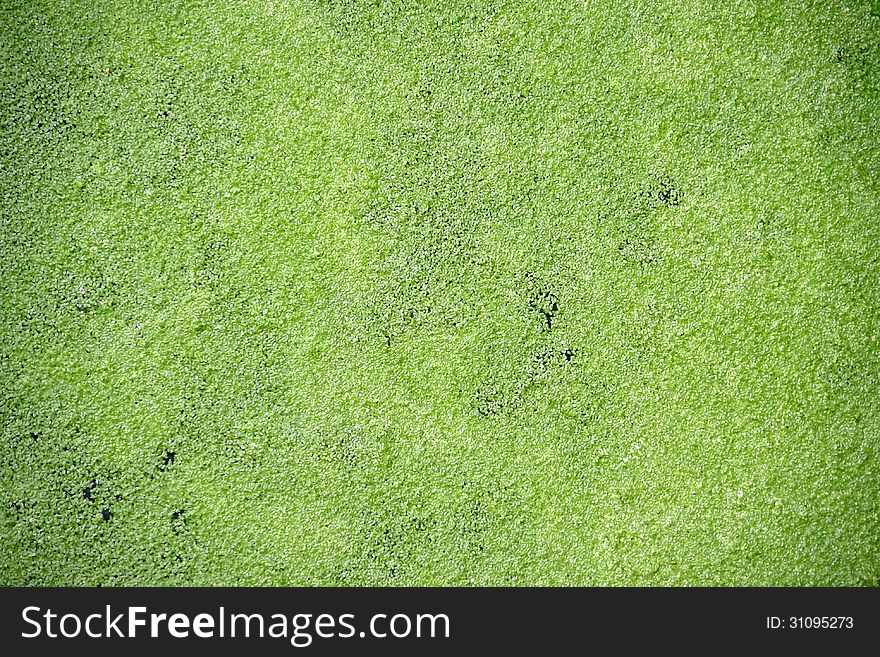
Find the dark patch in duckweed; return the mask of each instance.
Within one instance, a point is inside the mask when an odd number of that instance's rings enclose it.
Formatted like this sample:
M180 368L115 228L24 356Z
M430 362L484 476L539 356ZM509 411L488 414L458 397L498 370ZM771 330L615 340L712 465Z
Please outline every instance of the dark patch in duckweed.
M188 521L185 513L187 512L182 508L175 511L171 514L172 525L172 529L175 534L179 534L186 526Z
M495 526L506 521L508 510L516 505L516 494L510 486L498 482L479 484L472 482L466 482L463 487L466 492L461 504L453 513L453 526L459 539L459 544L466 554L472 555L485 551L487 544L487 533Z
M483 417L488 417L497 416L507 405L502 392L497 388L493 386L486 386L478 391L476 397L476 412Z
M176 458L176 451L171 449L166 449L164 454L162 458L162 463L157 467L161 471L166 471L168 467L174 463Z
M89 485L83 489L83 496L87 501L92 502L94 501L94 497L95 491L98 487L100 485L98 480L96 479L91 481Z
M104 308L110 307L115 304L117 296L117 282L109 278L102 272L93 273L69 283L70 287L66 294L66 301L70 303L76 312L86 314Z
M569 347L558 349L554 349L546 347L536 353L533 358L532 376L548 370L552 367L562 367L574 361L578 353L576 349Z
M369 536L367 550L368 559L375 564L379 564L387 581L397 581L409 572L418 556L420 547L426 543L431 532L437 528L437 522L433 514L428 512L421 514L407 513L399 517L373 517L367 520L367 531Z
M676 183L666 174L653 177L644 193L650 204L656 207L663 206L675 207L679 205L682 199L682 195Z
M559 312L559 297L545 285L539 282L531 272L526 273L526 279L528 286L528 307L542 319L542 325L545 331L552 331L553 327L553 323Z

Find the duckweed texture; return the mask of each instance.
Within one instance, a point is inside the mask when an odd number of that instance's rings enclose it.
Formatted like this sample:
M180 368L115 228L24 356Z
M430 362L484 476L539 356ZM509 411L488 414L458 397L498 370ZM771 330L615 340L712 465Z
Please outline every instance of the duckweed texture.
M880 265L880 4L876 2L463 0L3 1L0 16L0 254L3 272L0 317L0 583L7 585L877 585L880 574Z

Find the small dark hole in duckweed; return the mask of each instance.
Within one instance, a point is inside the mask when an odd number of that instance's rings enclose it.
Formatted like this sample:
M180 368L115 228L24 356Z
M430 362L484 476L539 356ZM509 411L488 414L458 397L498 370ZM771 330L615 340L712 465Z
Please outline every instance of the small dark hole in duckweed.
M166 449L163 457L161 465L159 467L159 471L164 471L171 465L175 462L176 456L176 451Z
M187 524L187 520L184 509L180 509L171 513L172 524L172 528L175 534L179 534L182 527L183 527Z
M681 203L682 194L675 182L668 175L653 176L653 180L643 192L644 197L646 197L651 205L657 207L664 205L671 207L677 206Z
M545 367L549 365L553 358L553 352L549 350L545 349L539 353L535 357L535 361L539 366Z
M545 348L538 352L533 357L534 366L530 372L531 376L535 377L548 372L553 368L558 368L563 367L573 361L577 355L577 350L570 347L566 347L563 349L556 350L549 348Z
M498 391L490 390L481 391L477 396L477 400L476 409L479 415L483 417L489 417L498 415L504 407L504 399Z
M109 508L105 508L101 510L101 514L104 521L108 521L112 518L112 514Z
M83 489L83 498L91 502L94 501L93 495L95 491L99 484L98 480L93 480L87 487Z
M544 325L549 332L553 327L553 321L557 316L559 309L559 301L557 296L548 290L544 289L539 289L530 297L529 304L530 308L542 316Z

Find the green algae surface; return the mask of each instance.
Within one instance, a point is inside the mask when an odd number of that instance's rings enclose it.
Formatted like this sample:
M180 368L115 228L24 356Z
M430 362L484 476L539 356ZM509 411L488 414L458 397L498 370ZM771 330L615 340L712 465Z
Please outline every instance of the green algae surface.
M6 0L0 12L0 393L0 583L7 585L877 585L880 568L880 8L878 2L532 1L299 0L46 2Z

